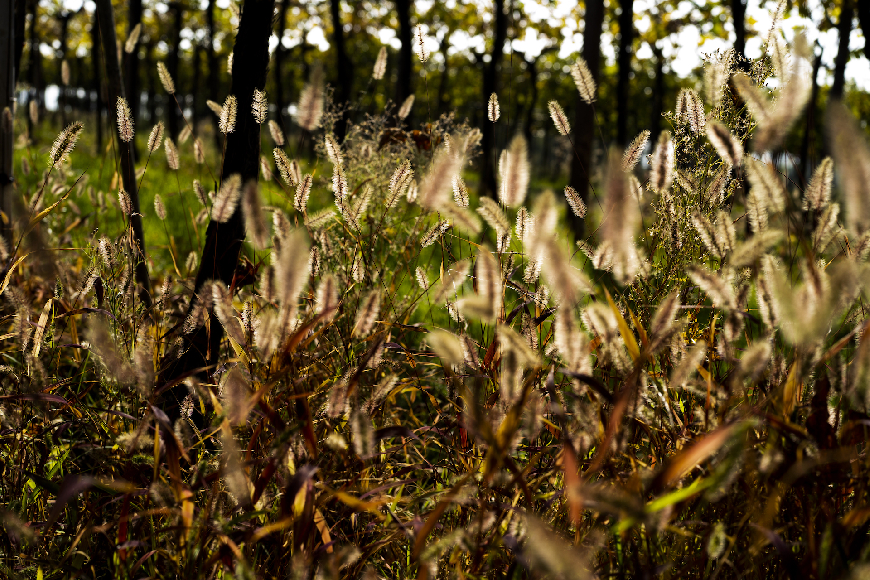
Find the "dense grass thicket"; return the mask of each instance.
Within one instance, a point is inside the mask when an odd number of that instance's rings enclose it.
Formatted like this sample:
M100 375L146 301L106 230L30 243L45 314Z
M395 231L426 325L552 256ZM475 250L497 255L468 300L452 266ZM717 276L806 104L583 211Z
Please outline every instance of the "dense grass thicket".
M225 135L239 116L253 114L262 127L261 182L221 177L224 155L205 125L172 141L157 128L130 127L119 102L121 140L138 139L137 179L153 299L149 307L137 287L131 198L122 188L114 140L94 157L89 125L69 125L48 150L45 134L25 135L25 110L12 120L21 131L15 162L21 168L14 235L3 250L0 391L0 576L7 578L864 578L870 571L870 467L866 445L870 419L870 328L864 302L870 287L870 148L858 123L843 105L833 104L826 119L831 154L805 183L790 167L770 163L809 98L809 50L801 36L789 50L778 44L757 62L736 62L730 51L708 61L703 89L683 89L656 143L642 132L626 151L602 150L588 201L564 184L556 193L531 181L528 146L521 135L502 145L497 200L470 195L481 132L449 115L412 129L402 108L351 124L341 142L332 130L340 112L331 105L316 71L299 104L304 140L291 144L266 117L265 97L254 94L254 111L237 109L234 97L214 107ZM219 229L239 210L244 217L248 239L231 285L208 281L193 293L208 222ZM169 370L201 330L222 338L207 367L172 377ZM572 72L581 96L594 103L595 89L581 60ZM566 224L568 211L587 219L586 237L575 242ZM557 101L549 108L558 132L571 136L570 124ZM486 122L500 122L495 95Z

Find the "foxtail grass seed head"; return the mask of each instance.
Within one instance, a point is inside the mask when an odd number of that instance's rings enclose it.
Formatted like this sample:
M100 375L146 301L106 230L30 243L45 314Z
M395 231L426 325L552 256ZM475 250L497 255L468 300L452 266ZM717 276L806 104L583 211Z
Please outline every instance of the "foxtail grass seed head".
M394 171L389 183L389 194L386 204L388 208L394 207L400 197L410 185L413 178L414 173L411 167L410 161L406 160Z
M571 74L580 95L583 100L588 104L593 103L596 99L596 83L586 62L583 58L578 58L571 69Z
M417 200L419 188L417 181L413 178L406 192L406 198L409 203L413 203Z
M324 139L324 147L327 153L327 155L331 163L335 164L342 165L344 161L340 145L333 134L327 134Z
M163 62L159 62L157 65L159 79L167 93L174 94L175 90L174 82L168 70Z
M164 148L168 165L171 170L179 170L179 157L177 148L171 138L167 136L164 141Z
M38 102L34 99L30 99L28 107L29 111L29 118L33 124L37 124L39 119L39 107Z
M746 156L745 161L747 175L752 186L752 190L757 192L767 208L774 212L782 211L785 207L786 199L786 193L783 187L780 176L774 167L750 156Z
M199 180L194 179L193 184L193 190L197 199L201 205L206 206L208 203L208 201L205 190Z
M316 292L315 302L318 314L331 313L336 312L339 306L338 285L338 281L334 275L330 274L325 274Z
M122 214L129 217L132 213L132 204L131 199L128 193L121 187L118 192L119 208Z
M216 197L212 208L211 215L212 220L218 223L223 223L229 220L235 211L238 203L241 192L241 174L234 174L225 178Z
M268 109L268 104L265 91L261 91L257 89L254 89L252 104L252 112L257 124L261 124L265 121Z
M69 155L74 148L79 137L83 129L83 124L77 121L68 125L55 139L49 153L49 165L56 169Z
M452 178L460 172L464 160L446 150L442 149L437 151L419 188L419 204L428 209L438 209L448 203L452 188ZM417 194L417 189L413 187L413 182L407 193L410 202Z
M870 148L864 133L849 110L844 104L838 102L829 107L827 116L828 136L837 173L839 185L843 194L846 228L855 235L867 230L870 225L870 203L867 196L867 188L870 183Z
M382 46L379 51L373 70L372 75L373 80L379 80L383 79L386 71L387 59L387 50L386 46Z
M163 121L159 121L152 129L150 133L147 145L149 153L153 153L160 145L163 139L164 129Z
M300 181L296 187L296 190L294 198L294 207L299 213L307 213L307 205L310 194L313 181L313 176L310 174L306 174L304 178Z
M369 334L374 326L380 313L381 301L381 294L377 289L364 296L358 312L353 331L353 336L364 336Z
M638 134L626 149L623 155L622 166L623 171L627 172L631 172L635 167L639 161L644 150L645 150L649 140L650 134L650 130L645 130Z
M650 187L653 191L662 192L668 190L673 182L674 175L675 155L674 145L669 131L663 131L660 135L653 153L651 164Z
M155 212L158 218L162 221L166 219L166 210L161 198L159 194L155 194L154 202L154 206Z
M772 111L771 103L760 87L755 86L749 76L742 72L738 72L731 76L732 81L740 97L746 104L751 114L760 125L764 125L768 124Z
M293 186L298 183L294 178L293 172L291 170L289 159L282 149L276 147L273 150L273 154L278 171L282 178L288 186Z
M499 191L499 198L506 206L513 207L521 205L525 199L530 179L530 171L527 146L525 139L522 135L518 135L513 138L507 152L502 169L502 179Z
M207 100L206 103L207 107L219 118L222 113L223 107L218 103L212 100Z
M810 209L814 211L819 211L829 204L831 197L831 192L833 177L833 161L830 157L826 157L815 170L805 192L803 206L804 210Z
M271 137L273 141L277 147L283 147L285 144L285 137L283 132L281 128L278 123L274 120L269 120L268 125Z
M450 228L450 222L447 220L442 220L436 224L421 237L420 243L422 248L425 248L435 243L438 239L446 230Z
M341 165L337 164L333 166L333 177L332 181L333 193L340 210L342 210L344 204L343 203L349 192L346 176Z
M428 277L424 268L419 266L415 269L415 276L419 287L424 291L428 290L430 283Z
M269 233L264 219L263 214L258 185L256 180L250 179L244 186L242 196L242 210L245 218L246 230L247 234L256 248L261 250L265 249L268 243Z
M186 125L182 129L179 134L178 139L179 144L185 144L192 134L192 130L190 125Z
M118 97L117 102L117 119L119 134L122 141L129 142L133 139L134 133L132 114L126 99L122 97Z
M336 217L335 212L331 209L325 209L314 213L306 215L304 223L307 228L311 230L318 230L324 227L333 221Z
M138 23L129 34L125 43L125 53L130 54L134 51L139 40L141 32L141 23Z
M196 251L191 251L188 256L185 262L185 267L187 272L191 272L191 273L195 271L197 265L198 255Z
M312 131L317 128L320 124L323 113L324 101L324 87L323 72L321 68L316 67L312 73L309 82L302 90L297 107L296 121L303 130L308 131Z
M706 134L710 142L721 158L729 164L735 167L740 166L743 156L743 147L741 142L735 138L725 125L717 121L711 121L706 127Z
M618 154L614 150L609 161L606 182L606 196L603 221L600 226L601 243L608 243L613 252L612 257L613 274L617 281L623 284L629 284L639 272L641 260L634 243L635 233L641 222L640 210L636 201L628 188L627 176L622 170Z
M500 118L500 108L497 95L494 91L490 96L488 104L488 120L494 123Z
M229 95L224 103L219 121L219 129L221 133L226 134L234 132L237 112L237 98L233 95Z
M232 75L233 66L234 60L234 53L230 53L227 58L227 74Z
M398 118L403 120L408 117L410 113L414 103L415 99L415 95L411 94L404 100L399 109L397 114Z
M464 208L469 206L469 191L464 181L460 175L455 175L453 179L453 184L454 200L457 205Z
M497 202L487 197L480 197L477 211L490 226L500 235L507 231L510 232L510 224L504 212Z
M707 100L714 109L718 106L722 98L723 92L731 73L734 56L734 49L728 49L714 61L706 65L705 70L705 91L707 95Z
M421 26L417 25L415 29L414 38L414 49L416 54L421 62L424 63L429 59L429 52L426 47L424 34Z
M565 136L569 135L571 131L571 127L567 117L564 112L560 104L554 100L548 101L548 107L550 115L557 130L561 135Z
M199 138L195 138L193 145L194 159L197 164L201 165L205 162L205 158L204 154L203 145Z
M564 192L568 204L575 216L582 218L586 217L587 207L577 191L572 186L566 186Z
M64 58L61 63L61 80L63 86L69 86L70 82L70 70L68 61Z

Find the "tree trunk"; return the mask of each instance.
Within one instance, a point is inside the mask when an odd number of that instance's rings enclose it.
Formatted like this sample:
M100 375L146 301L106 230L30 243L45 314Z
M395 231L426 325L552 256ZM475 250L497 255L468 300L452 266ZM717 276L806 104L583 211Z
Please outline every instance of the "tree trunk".
M341 107L347 105L351 99L353 78L353 65L347 53L344 32L341 17L340 0L330 0L330 10L333 29L332 41L336 56L336 90L335 97ZM347 127L347 120L345 115L341 115L336 121L334 131L340 143L344 138Z
M504 47L507 35L507 16L504 10L504 0L494 0L493 29L493 49L490 62L484 66L482 93L482 108L486 107L492 93L497 93L498 87L498 70L503 57ZM497 185L495 175L495 128L493 123L486 121L482 123L482 137L481 174L479 192L480 197L489 196L495 198L497 194Z
M21 69L20 64L23 52L25 41L26 15L28 11L28 0L14 0L14 52L15 50L14 59L15 81L17 82Z
M33 1L31 6L32 8L32 16L30 30L29 50L28 79L30 85L30 89L28 95L28 108L31 100L36 102L38 112L41 104L39 87L40 83L41 54L39 50L39 43L37 35L38 2ZM28 135L32 144L36 145L35 126L28 111L27 119L28 127Z
M813 64L812 75L812 85L810 98L805 115L806 119L804 135L801 144L800 154L801 164L801 177L805 188L810 178L810 150L815 141L815 127L818 96L819 91L818 74L821 66L822 56L821 46L817 46L818 52L815 56Z
M396 106L400 106L413 92L413 32L411 22L411 0L396 0L395 4L399 27L398 35L401 43L398 66L395 98Z
M439 80L439 84L437 100L439 113L445 113L450 111L450 94L448 90L450 73L449 62L449 55L450 39L453 33L453 29L449 27L441 41L439 49L444 60L444 69Z
M864 1L858 3L858 15L859 21L863 34L865 40L864 49L865 58L870 59L870 2Z
M63 126L67 126L67 116L66 111L68 92L68 88L62 81L62 69L68 50L68 37L69 21L73 13L62 11L58 17L60 28L59 42L60 46L59 51L55 54L58 60L59 100L59 107Z
M91 57L93 68L93 80L92 89L95 93L95 100L94 104L96 127L96 142L97 158L103 150L103 140L102 113L103 109L102 88L102 72L100 62L100 52L99 48L100 44L98 11L94 10L93 19L90 30L92 45Z
M132 154L131 143L122 141L117 131L113 131L117 138L123 184L124 188L130 197L132 208L130 219L134 238L134 246L135 278L140 287L138 294L146 310L152 305L150 280L147 266L143 226ZM106 68L106 75L108 86L110 119L115 119L117 110L115 105L119 97L124 97L124 90L118 58L115 22L111 0L96 0L100 32ZM114 121L111 126L117 126Z
M649 129L651 133L650 142L657 143L661 128L661 120L664 109L664 94L665 88L664 59L661 47L657 44L649 44L655 57L655 77L654 81L651 108L650 126Z
M735 40L734 49L741 64L745 58L745 48L746 36L745 19L746 5L743 0L731 0L731 8L734 28L735 30Z
M278 18L276 25L276 33L278 40L274 55L274 71L275 101L277 105L278 119L278 123L283 126L283 119L282 112L287 103L285 99L283 70L284 58L286 50L283 45L282 40L284 36L286 25L286 17L289 0L281 0Z
M215 33L215 4L216 0L208 0L206 11L206 40L208 76L208 85L207 98L216 102L220 102L219 97L219 71L217 61L217 56L214 49ZM210 114L212 122L216 146L219 151L222 146L220 136L218 119L216 115Z
M175 98L171 95L167 95L166 113L168 117L167 122L167 130L172 139L177 139L180 129L180 114L179 107L183 102L183 94L179 74L181 32L183 21L183 7L180 2L173 2L168 5L173 15L172 45L167 58L167 69L175 84ZM175 104L178 99L178 105Z
M269 55L268 50L274 4L274 0L246 0L234 47L234 60L241 65L233 67L231 92L238 100L238 114L235 130L227 136L225 158L221 173L222 179L234 174L240 174L243 183L259 179L260 127L250 113L254 89L262 89L266 84ZM206 239L194 288L194 297L208 280L218 280L230 287L246 234L240 205L226 223L210 222L206 234ZM222 326L213 313L210 313L210 323L201 327L193 333L184 336L184 354L170 362L162 374L164 383L192 372L205 376L207 368L217 361L223 334ZM172 418L179 417L179 404L188 391L184 385L179 385L167 393L162 406Z
M198 121L200 117L201 106L200 92L198 89L201 83L201 58L202 48L199 43L194 42L193 49L193 53L192 68L193 78L191 94L191 115L190 122L192 130L197 134Z
M841 7L840 19L838 23L839 44L837 54L835 58L834 77L832 86L830 92L830 99L842 99L845 87L845 70L850 56L849 47L849 42L851 34L854 11L852 0L843 0Z
M630 137L628 127L630 77L632 61L634 31L633 26L633 0L620 0L621 12L619 18L619 29L620 37L619 42L618 65L617 98L617 143L623 147L627 145Z
M140 126L141 118L141 90L140 67L139 49L138 44L130 54L125 53L125 88L135 126ZM141 24L143 7L142 0L129 0L128 25L127 33L130 34L137 24ZM133 141L134 160L138 158L138 151Z
M11 203L14 190L13 183L13 161L14 127L12 114L15 101L16 56L15 29L15 4L7 0L0 8L0 209L7 217L11 217ZM0 224L0 233L5 239L6 247L12 248L11 219Z
M147 72L146 76L148 80L147 87L147 95L149 120L152 125L157 123L157 87L155 78L156 74L155 69L155 64L153 55L154 51L154 41L150 40L146 45L145 62Z
M533 152L535 147L532 147L532 127L534 119L534 112L539 93L538 86L538 75L537 58L525 61L529 77L530 87L530 91L523 128L523 132L528 145Z
M595 122L593 106L584 102L579 94L576 98L575 129L575 155L572 159L570 183L588 206L590 186L590 180L592 173L591 163L595 137ZM601 53L600 42L604 17L604 0L587 0L584 22L584 35L582 55L588 66L591 74L597 83L600 77L600 57ZM573 230L578 240L584 237L585 220L569 213Z

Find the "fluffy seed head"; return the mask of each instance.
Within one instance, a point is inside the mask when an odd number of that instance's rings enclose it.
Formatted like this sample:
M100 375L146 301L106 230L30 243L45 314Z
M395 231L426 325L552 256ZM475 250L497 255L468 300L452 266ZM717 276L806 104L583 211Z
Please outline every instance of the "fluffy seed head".
M572 186L566 186L564 192L566 200L574 215L582 218L586 216L587 211L587 207L577 191Z
M57 137L53 143L49 155L49 166L55 168L64 161L74 148L83 128L83 124L77 121L68 125Z
M500 169L502 179L499 190L500 200L509 207L515 207L521 205L525 198L529 184L530 174L526 141L522 135L517 135L511 142L504 158L504 162Z
M233 132L235 127L237 111L237 98L233 95L229 95L223 105L219 121L219 129L221 133L226 134Z
M388 208L394 207L400 197L410 185L414 174L409 160L405 160L394 172L390 179L389 188L389 194L386 204Z
M430 284L426 272L422 267L418 266L415 271L416 280L421 289L425 291L429 288Z
M867 200L867 186L870 182L870 147L863 132L846 106L841 103L836 103L829 107L828 116L829 140L836 165L839 183L843 191L846 227L854 234L865 231L870 225L870 204Z
M265 249L268 242L268 230L264 219L257 181L252 179L247 182L244 186L242 194L242 209L245 219L246 231L253 244L259 249Z
M557 101L553 100L548 102L548 107L550 115L558 132L564 136L569 135L571 131L570 123L561 106Z
M711 121L706 127L706 133L709 140L723 160L735 167L740 166L743 156L743 148L741 142L734 137L725 125L717 121Z
M381 301L381 295L378 290L374 290L367 295L363 300L358 311L353 331L353 336L365 336L371 331L380 313Z
M500 108L497 95L494 91L490 96L488 104L488 118L491 122L495 122L499 120L500 114Z
M442 220L436 224L421 237L420 245L424 248L433 244L446 230L450 228L450 222L447 220Z
M324 86L323 73L322 69L318 67L312 73L309 82L302 90L297 108L296 121L303 130L311 131L319 126L323 114Z
M645 149L650 136L650 130L645 130L636 136L629 146L626 149L623 155L622 166L623 171L628 172L632 171L640 159L642 153Z
M386 71L387 59L387 51L386 46L382 46L379 52L373 69L372 76L373 80L381 80L384 76Z
M655 147L652 160L652 169L650 177L650 186L652 190L660 192L666 191L672 184L674 175L675 153L673 142L669 131L663 131L660 136Z
M166 92L170 94L174 94L175 90L174 82L168 70L163 62L159 62L157 65L158 73L159 78Z
M194 157L196 163L200 165L204 163L205 159L203 145L200 139L196 138L193 143Z
M125 43L125 52L130 55L135 49L141 34L141 23L138 23L129 34L127 39Z
M225 179L221 186L212 208L211 214L212 220L219 223L223 223L229 220L235 211L238 203L241 192L241 176L238 174L233 174Z
M265 120L268 108L268 105L265 91L261 91L255 88L254 90L252 102L252 112L256 122L261 125Z
M152 129L149 137L147 146L148 146L149 153L153 153L159 146L163 140L164 128L163 122L159 121Z
M268 123L270 134L274 142L277 147L283 147L285 144L285 137L283 132L278 124L275 120L270 120Z
M290 169L291 164L289 159L282 149L276 147L273 150L273 154L278 171L282 178L288 186L293 186L297 184L293 174Z
M206 206L208 201L206 195L205 191L202 185L199 180L195 179L193 182L193 189L196 197L200 203L204 206Z
M464 181L460 175L455 175L453 179L453 184L454 200L459 207L469 207L469 191Z
M583 100L589 105L596 100L596 83L591 73L585 60L579 57L571 69L571 74L580 95Z
M159 194L155 194L154 202L154 206L155 212L157 216L161 221L165 220L166 216L166 210L161 198Z
M414 50L421 62L425 63L429 57L429 52L425 45L425 38L421 26L417 25L415 29L414 40Z
M310 174L306 174L304 178L299 182L296 188L296 192L294 198L294 208L301 213L305 213L307 209L307 204L313 181L313 176Z
M179 160L178 151L174 143L170 137L166 137L164 141L164 148L168 165L171 170L179 170Z
M132 212L132 203L129 194L121 187L118 193L119 207L124 216L130 216Z
M131 111L127 102L123 97L118 97L117 102L117 119L119 134L122 141L129 142L133 139L134 131L132 115Z
M413 106L415 99L415 94L410 94L401 105L398 111L397 115L399 119L404 119L408 117Z
M493 199L486 197L482 197L479 201L479 205L477 211L489 225L495 229L499 235L510 231L510 225L504 213L499 205Z
M70 71L68 61L64 58L61 63L61 78L63 86L68 86L70 83Z
M340 145L333 134L326 134L324 141L324 146L328 157L333 164L343 165L343 157Z
M826 206L830 201L833 176L833 162L830 157L826 157L815 170L805 192L803 207L804 210L811 209L815 211L819 211Z

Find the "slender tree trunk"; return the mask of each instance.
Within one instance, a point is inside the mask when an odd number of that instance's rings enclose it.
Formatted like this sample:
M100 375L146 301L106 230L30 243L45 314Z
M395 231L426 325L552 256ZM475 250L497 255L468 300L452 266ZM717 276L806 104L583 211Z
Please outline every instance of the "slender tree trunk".
M259 179L260 127L250 113L254 89L264 87L267 79L268 49L275 0L246 0L234 47L235 62L246 66L233 66L231 92L238 98L238 110L243 113L238 115L235 130L227 136L225 161L221 171L222 179L234 174L241 174L243 183ZM194 288L194 297L207 280L218 280L231 287L245 233L241 208L237 207L230 219L224 223L211 222L207 228L206 239ZM211 311L210 322L184 338L185 349L182 356L170 362L162 374L165 382L191 372L206 375L206 368L217 361L223 334L222 325ZM179 405L188 390L181 385L168 392L163 404L164 410L172 417L179 417Z
M201 58L202 48L200 44L194 42L193 49L193 57L192 66L193 78L191 94L191 116L190 121L192 129L196 134L198 125L198 120L200 119L201 103L199 87L201 82Z
M181 88L181 80L179 76L180 50L181 35L183 19L183 7L180 2L173 2L169 4L170 10L173 14L173 29L172 33L173 43L167 58L167 68L174 81L176 89L175 97L179 100L179 104L183 104L184 98ZM180 129L180 113L172 95L167 95L166 113L168 117L167 122L167 130L172 139L177 139Z
M652 96L650 124L649 129L651 133L650 142L656 143L660 133L661 127L661 120L664 109L664 94L665 88L664 59L661 47L657 44L649 44L655 57L655 75Z
M351 99L353 79L353 65L347 53L345 42L345 37L341 17L340 0L330 0L330 10L333 29L332 41L336 56L336 99L339 105L347 105ZM339 141L343 140L347 129L347 120L345 115L341 115L336 122L334 131Z
M140 67L139 48L138 44L130 54L124 53L125 61L125 88L134 122L134 126L140 126L141 119L141 88ZM136 26L141 23L143 9L142 0L129 0L128 25L127 34L129 35ZM138 151L133 141L134 160L138 158Z
M13 115L15 99L16 59L15 24L15 4L7 0L0 7L0 208L7 218L11 217L12 196L14 191L13 180L13 156L14 134ZM12 234L12 220L0 222L0 234L5 238L6 248L11 248Z
M25 43L26 31L26 16L28 11L28 0L14 0L14 52L15 50L14 59L15 79L17 83L21 68L20 64Z
M746 36L745 19L746 5L744 0L731 0L731 7L733 24L735 31L735 39L734 48L741 65L745 59L745 48Z
M63 126L67 126L67 116L66 111L68 92L68 87L63 83L61 71L68 51L68 26L72 13L64 11L58 17L61 31L59 36L60 48L56 55L58 59L59 99L59 107Z
M632 61L634 31L633 26L633 6L634 0L620 0L621 12L619 18L619 34L620 32L618 59L617 104L617 143L621 146L626 146L630 137L628 128L630 76Z
M578 94L576 98L575 129L576 133L574 139L575 155L572 159L570 183L588 206L592 172L591 163L595 137L595 119L593 106L582 100ZM597 83L600 77L600 40L602 32L604 16L604 0L587 0L584 22L584 36L582 55L588 66L591 74ZM573 230L577 239L584 238L585 220L569 213Z
M535 150L532 146L532 128L534 120L534 113L539 92L538 85L538 75L537 58L533 58L525 62L529 76L530 87L529 96L529 100L527 108L525 112L525 118L523 128L523 132L526 140L531 150Z
M117 131L112 131L116 136L122 176L124 188L130 197L132 208L130 219L134 238L135 279L139 285L139 297L146 309L152 305L150 280L148 270L143 227L131 144L121 140ZM111 0L96 0L100 33L106 70L106 77L108 85L110 119L114 119L117 111L115 104L119 98L124 97L124 90L118 58L115 22Z
M845 71L850 55L849 48L849 44L852 28L852 23L854 15L854 8L852 0L843 0L841 7L840 19L838 23L839 43L837 54L835 58L834 77L832 86L830 92L830 99L842 99L845 87Z
M274 55L274 76L275 94L278 113L278 121L279 125L283 125L282 120L282 112L286 104L284 88L285 84L283 75L284 67L284 58L286 50L282 42L286 27L286 17L289 0L281 0L278 17L276 25L276 33L278 40Z
M146 46L145 60L146 68L146 76L148 80L147 87L147 95L149 120L151 124L157 124L157 88L155 76L154 47L154 41L150 39Z
M103 149L103 138L102 115L103 110L102 87L102 73L100 61L100 37L98 19L98 12L95 10L93 14L93 19L90 29L92 45L91 57L93 68L93 82L92 89L95 93L95 100L94 104L96 125L96 142L97 156L100 155Z
M857 3L859 21L863 34L865 40L864 49L865 58L870 59L870 3L865 0Z
M39 89L41 56L37 34L38 6L38 2L33 1L31 6L32 8L32 15L30 29L28 74L29 78L30 88L28 95L28 108L31 101L35 101L37 110L39 112L41 102ZM28 134L32 145L37 143L34 124L28 110L27 120L28 126Z
M817 105L819 89L818 76L822 60L822 53L821 46L817 46L817 52L814 59L811 79L812 85L810 98L805 116L806 120L804 134L802 139L800 152L801 166L801 176L805 187L808 182L811 164L810 161L810 151L811 147L815 142L815 128Z
M439 84L437 100L439 113L448 112L450 109L450 94L448 90L450 73L449 60L449 55L450 39L453 33L453 29L449 27L440 43L439 50L441 52L444 62L444 69L439 80Z
M395 0L396 12L399 24L398 36L401 43L398 66L395 99L397 107L401 105L413 92L413 33L411 21L411 0Z
M217 57L214 46L215 38L215 0L208 0L206 11L206 52L208 72L208 85L207 98L219 103L219 70L217 62ZM216 145L219 151L222 146L218 124L218 118L213 114L209 114L212 120L213 130Z
M504 0L494 0L493 29L493 49L490 62L484 65L482 92L482 106L485 108L492 93L498 93L498 72L503 56L507 33L507 16L504 10ZM481 197L485 196L496 197L497 193L497 185L495 175L495 129L493 123L483 122L482 138L481 175L479 193Z

